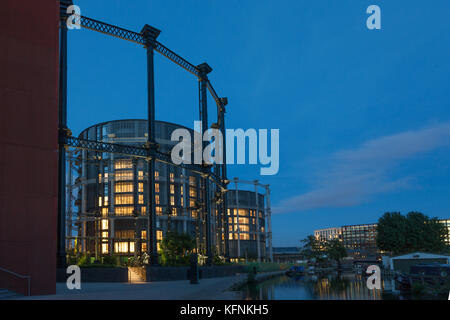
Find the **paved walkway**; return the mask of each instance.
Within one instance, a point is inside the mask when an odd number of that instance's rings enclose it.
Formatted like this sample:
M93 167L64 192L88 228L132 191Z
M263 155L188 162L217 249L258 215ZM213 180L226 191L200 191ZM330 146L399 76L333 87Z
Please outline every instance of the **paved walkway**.
M171 281L132 283L82 283L80 290L69 290L65 283L57 283L56 294L52 295L25 297L19 298L25 300L238 300L242 299L239 291L229 291L230 287L246 282L247 274L242 274L236 276L219 278L201 279L197 285L192 285L188 280L176 281ZM257 274L256 279L260 281L277 275L284 274L284 270L275 272Z
M232 285L246 280L247 276L243 274L238 276L219 278L201 279L199 284L193 286L188 280L176 281L168 281L144 283L82 283L80 290L68 290L65 283L57 283L56 294L52 295L27 297L23 297L20 299L29 300L159 300L217 300L221 299L226 300L232 300L241 299L239 293L235 291L227 291Z

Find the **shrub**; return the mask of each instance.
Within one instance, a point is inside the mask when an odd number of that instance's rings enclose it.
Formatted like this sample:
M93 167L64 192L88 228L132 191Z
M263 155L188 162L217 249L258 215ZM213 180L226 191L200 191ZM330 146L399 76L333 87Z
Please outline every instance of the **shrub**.
M90 265L91 261L90 257L87 255L85 254L81 256L78 261L77 265L79 266Z
M106 265L117 266L119 265L119 260L117 256L111 255L113 256L104 256L102 260L102 264Z

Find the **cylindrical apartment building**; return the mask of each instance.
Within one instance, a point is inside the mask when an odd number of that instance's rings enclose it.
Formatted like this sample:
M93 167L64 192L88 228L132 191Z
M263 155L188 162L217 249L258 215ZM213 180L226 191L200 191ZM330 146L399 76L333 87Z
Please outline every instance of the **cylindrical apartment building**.
M267 258L266 251L266 217L265 195L251 191L231 189L227 192L228 210L229 242L230 258L234 260L240 258L244 258L252 260L263 260Z
M127 256L146 252L149 247L148 164L146 159L117 154L81 150L71 158L71 171L78 177L73 186L79 191L76 195L77 219L77 226L70 236L76 239L76 246L83 251L97 256L114 254ZM212 181L202 178L198 173L167 163L156 161L155 178L155 201L157 220L157 235L158 245L168 230L187 233L197 239L197 247L200 253L205 253L206 241L205 205L209 205L211 214L211 245L213 254L225 255L223 222L220 203L217 203L218 188ZM102 123L89 127L78 136L83 139L142 147L147 141L147 120L120 120ZM169 152L177 142L171 141L171 134L175 129L184 128L190 131L192 137L194 130L167 122L156 121L156 141L161 152ZM204 183L210 183L210 204L204 204Z

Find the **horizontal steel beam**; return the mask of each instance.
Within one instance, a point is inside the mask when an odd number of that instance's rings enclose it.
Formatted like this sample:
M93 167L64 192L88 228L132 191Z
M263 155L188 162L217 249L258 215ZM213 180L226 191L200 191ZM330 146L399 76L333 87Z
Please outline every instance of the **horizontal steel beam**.
M136 157L148 159L154 157L156 161L162 162L166 164L181 167L201 175L206 175L210 180L223 187L227 187L222 183L222 179L213 172L208 171L207 168L200 165L192 164L181 164L177 165L172 162L170 154L141 147L132 146L85 139L62 135L61 142L67 147L69 147L96 152L101 152L121 154Z

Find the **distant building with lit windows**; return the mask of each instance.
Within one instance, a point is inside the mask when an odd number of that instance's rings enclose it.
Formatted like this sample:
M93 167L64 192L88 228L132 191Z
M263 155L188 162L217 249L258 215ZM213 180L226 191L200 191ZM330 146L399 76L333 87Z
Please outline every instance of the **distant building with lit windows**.
M342 241L348 253L356 259L374 259L379 258L380 252L378 248L376 243L377 229L377 224L362 224L360 225L355 225L345 226L341 227L342 231Z
M325 242L335 239L337 239L342 242L347 251L347 254L355 259L376 259L379 255L379 251L376 244L376 228L377 224L364 224L360 225L352 225L315 230L314 235L316 239Z
M449 246L450 246L450 219L441 219L443 220L439 220L443 225L447 227L447 235L445 239L446 244Z
M316 240L325 241L327 241L335 239L341 240L342 238L342 229L340 228L327 228L325 229L315 230L314 233Z

